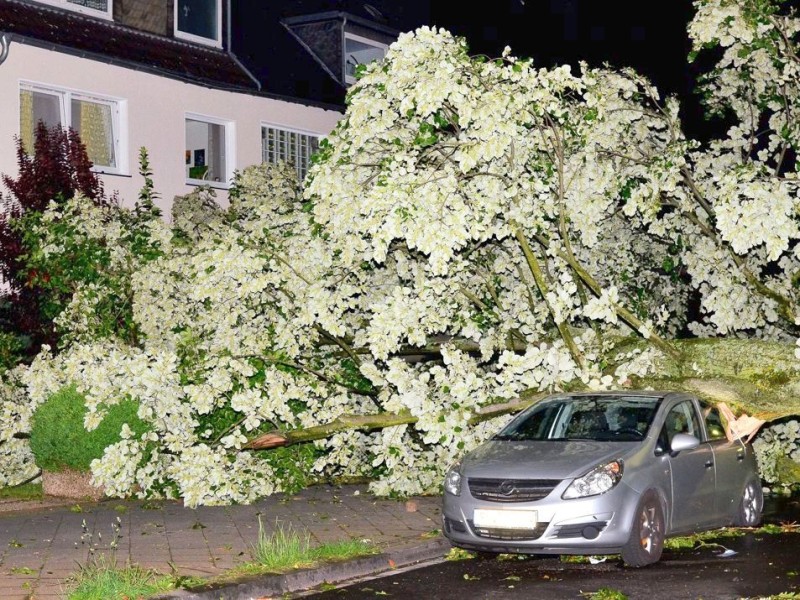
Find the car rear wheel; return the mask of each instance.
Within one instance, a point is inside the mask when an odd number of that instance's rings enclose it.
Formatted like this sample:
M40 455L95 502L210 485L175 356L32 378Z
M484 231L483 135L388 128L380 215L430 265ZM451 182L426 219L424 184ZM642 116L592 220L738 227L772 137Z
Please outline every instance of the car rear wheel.
M640 500L634 519L629 540L622 550L622 558L626 565L633 567L642 567L657 562L661 557L665 535L665 521L661 504L655 492L649 490Z
M759 481L751 480L744 489L734 524L741 527L753 527L758 525L761 519L761 513L763 505L763 494Z

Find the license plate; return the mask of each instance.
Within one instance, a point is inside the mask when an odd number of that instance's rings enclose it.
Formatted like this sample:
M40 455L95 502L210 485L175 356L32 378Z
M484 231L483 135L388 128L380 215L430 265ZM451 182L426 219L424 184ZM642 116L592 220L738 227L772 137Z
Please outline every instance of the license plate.
M535 529L537 524L537 512L530 510L512 510L474 509L473 520L475 526L483 528L514 529L520 529L524 530Z

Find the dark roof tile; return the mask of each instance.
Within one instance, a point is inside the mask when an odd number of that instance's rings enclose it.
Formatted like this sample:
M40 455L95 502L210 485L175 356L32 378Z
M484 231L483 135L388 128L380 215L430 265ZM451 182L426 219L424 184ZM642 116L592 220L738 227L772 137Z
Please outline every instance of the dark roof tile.
M257 85L231 55L223 50L152 34L100 19L51 7L13 0L0 0L0 32L10 33L15 40L124 66L154 72L161 75L210 87L255 93Z

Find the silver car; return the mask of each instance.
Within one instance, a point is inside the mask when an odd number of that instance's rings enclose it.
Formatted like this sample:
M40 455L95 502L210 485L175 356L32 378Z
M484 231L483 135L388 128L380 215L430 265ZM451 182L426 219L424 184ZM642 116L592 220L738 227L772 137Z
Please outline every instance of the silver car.
M497 553L620 554L627 565L641 568L660 559L665 537L728 525L755 526L760 522L763 498L752 447L740 441L728 441L718 409L682 392L597 392L554 395L534 403L491 439L468 454L448 471L444 482L443 531L453 545L472 550Z

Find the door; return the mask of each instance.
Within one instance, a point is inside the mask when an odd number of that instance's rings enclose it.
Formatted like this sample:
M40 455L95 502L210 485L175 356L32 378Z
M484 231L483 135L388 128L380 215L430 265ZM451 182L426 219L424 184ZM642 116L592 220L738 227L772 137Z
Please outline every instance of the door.
M713 451L709 443L705 442L702 428L694 403L690 400L682 400L672 407L667 414L661 434L670 465L672 501L671 531L689 531L706 527L713 524L716 518L715 497L715 464ZM701 441L698 447L680 452L673 456L669 450L672 439L678 433L693 435Z
M701 402L700 407L703 418L708 440L714 454L716 481L715 518L716 523L720 525L726 525L731 523L738 509L744 487L750 470L746 455L746 449L742 441L728 441L717 407Z

